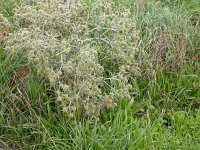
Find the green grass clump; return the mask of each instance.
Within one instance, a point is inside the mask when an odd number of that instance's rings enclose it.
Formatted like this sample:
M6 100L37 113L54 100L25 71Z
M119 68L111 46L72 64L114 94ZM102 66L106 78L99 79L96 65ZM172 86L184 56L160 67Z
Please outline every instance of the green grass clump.
M10 37L25 34L24 38L15 37L7 52L8 45L4 39L0 44L0 149L78 149L131 149L181 149L185 150L192 149L196 150L200 149L200 84L199 39L199 9L198 5L199 1L157 0L115 0L115 4L110 0L105 3L107 7L96 7L103 3L97 4L95 0L83 0L85 11L81 13L82 7L78 11L78 17L67 13L51 18L42 19L44 14L54 16L50 11L43 11L43 15L36 12L43 6L37 6L36 1L27 1L21 5L16 6L17 1L9 0L4 0L0 5L0 11L4 17L8 17L10 28ZM57 101L56 89L63 91L61 84L74 81L76 76L71 75L64 78L63 73L65 68L69 74L67 65L63 68L60 55L53 56L54 52L61 54L66 48L70 48L70 53L64 54L65 58L64 62L72 57L76 60L70 64L72 70L78 66L83 66L82 70L86 75L90 74L89 82L94 76L95 82L100 75L104 81L98 80L98 86L105 95L110 93L113 88L123 89L130 83L129 91L130 99L115 100L116 106L109 108L104 106L98 114L98 118L91 123L83 108L79 107L72 118L68 117L64 111L62 103ZM124 52L122 41L117 38L123 37L128 46L132 41L134 49L134 58L131 62L135 64L135 68L140 68L140 76L133 74L126 70L128 82L122 87L116 75L117 83L112 76L119 73L121 65L126 63L117 54ZM40 68L46 63L38 63L27 58L29 51L34 51L34 56L38 56L37 49L43 49L41 55L48 53L49 62L48 67L53 65L52 70L58 67L62 74L55 81L53 87L48 74L44 74L45 68ZM127 19L131 26L135 26L131 33L127 31L125 35L111 30L109 20L115 19L119 21ZM68 28L62 28L66 14L75 24L68 24ZM93 70L93 74L87 70L94 69L93 64L88 68L89 60L95 65L100 65L104 70ZM111 12L118 15L109 19L101 18L105 12L109 18ZM90 32L85 34L87 30L79 32L81 28L79 23L83 23ZM65 9L55 9L54 13L66 11L69 5L65 5ZM76 9L77 3L73 3L70 10ZM124 12L129 12L125 18L121 16ZM129 34L135 36L132 40L128 39ZM79 85L84 86L85 77ZM40 44L41 40L45 41L46 45ZM114 40L118 45L110 45ZM88 89L88 94L96 92ZM79 55L86 52L85 58ZM35 34L24 31L33 30ZM38 22L34 22L35 18L39 17ZM34 43L37 34L37 43ZM75 85L69 85L75 89ZM35 31L36 27L41 30ZM61 43L67 44L64 47ZM50 24L46 24L48 19ZM89 24L85 24L86 19ZM43 24L43 29L39 23ZM46 38L51 36L51 40ZM35 14L30 13L34 10ZM17 12L23 8L23 11ZM137 30L141 32L136 34ZM60 33L53 37L56 33Z

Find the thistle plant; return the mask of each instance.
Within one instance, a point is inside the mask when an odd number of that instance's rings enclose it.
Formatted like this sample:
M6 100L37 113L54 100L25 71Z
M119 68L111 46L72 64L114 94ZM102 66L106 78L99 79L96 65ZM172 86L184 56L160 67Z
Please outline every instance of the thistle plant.
M63 111L69 117L73 117L80 108L83 109L84 116L93 119L98 119L102 108L114 108L119 100L131 100L130 92L131 86L129 82L130 77L140 73L139 65L135 58L138 51L136 47L139 32L136 28L134 23L129 17L129 10L124 8L118 10L113 3L99 1L91 6L82 2L77 2L69 4L63 0L43 0L36 1L33 5L23 4L14 10L14 15L15 21L18 26L18 30L11 34L7 39L7 45L6 50L14 52L19 52L24 51L31 66L36 69L37 73L42 76L47 78L55 92L57 101L61 104Z

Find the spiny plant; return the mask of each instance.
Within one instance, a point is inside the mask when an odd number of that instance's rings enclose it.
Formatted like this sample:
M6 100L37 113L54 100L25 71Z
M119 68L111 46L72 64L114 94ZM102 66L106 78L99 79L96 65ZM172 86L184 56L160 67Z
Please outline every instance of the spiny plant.
M136 44L139 36L139 32L136 28L134 23L129 17L130 13L127 8L117 9L113 3L99 1L91 5L81 2L70 3L63 0L43 0L41 1L36 1L33 5L23 4L14 10L14 16L15 22L18 26L18 30L10 34L6 42L6 50L12 52L25 52L31 67L35 68L39 75L48 79L51 86L55 91L57 101L61 104L63 111L70 117L74 117L79 109L83 110L83 116L92 120L99 119L100 111L104 108L114 108L119 100L131 100L130 92L131 86L129 83L129 77L140 74L139 64L136 60L136 55L138 51Z

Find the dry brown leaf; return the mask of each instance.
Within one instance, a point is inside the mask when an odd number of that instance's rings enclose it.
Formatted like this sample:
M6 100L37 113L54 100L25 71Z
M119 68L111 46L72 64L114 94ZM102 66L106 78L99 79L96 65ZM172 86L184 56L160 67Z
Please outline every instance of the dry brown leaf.
M17 79L17 78L20 79L26 77L29 73L29 69L26 67L22 67L24 68L21 68L18 70L14 72L14 76L13 77Z
M1 31L0 32L0 42L3 42L4 41L6 36L8 35L9 31L9 29L5 28L7 29L5 29Z
M12 84L18 80L20 80L26 77L29 73L30 72L28 68L27 67L23 67L21 68L16 71L15 70L11 76L11 80L10 78L11 84Z

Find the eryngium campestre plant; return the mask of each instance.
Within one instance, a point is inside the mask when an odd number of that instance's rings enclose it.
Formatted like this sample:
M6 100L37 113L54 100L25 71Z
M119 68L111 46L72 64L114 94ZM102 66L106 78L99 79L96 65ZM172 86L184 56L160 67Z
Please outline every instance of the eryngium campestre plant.
M123 8L118 10L113 3L98 1L91 6L81 2L70 3L60 0L42 0L30 5L25 4L15 9L14 17L19 27L17 31L9 35L6 49L14 52L25 51L30 64L36 69L39 74L47 78L54 89L57 96L57 100L61 103L63 110L69 117L73 117L81 107L84 112L84 116L93 119L98 119L102 108L111 108L117 105L117 101L122 100L130 100L130 92L131 86L128 81L131 75L139 74L140 70L136 61L135 57L138 51L136 47L139 31L137 31L133 22L129 17L129 10Z

